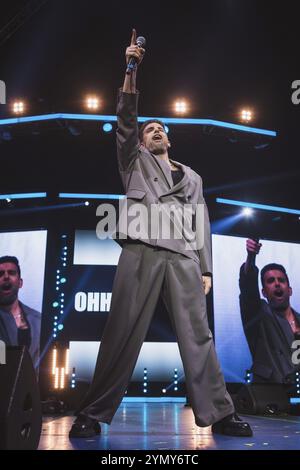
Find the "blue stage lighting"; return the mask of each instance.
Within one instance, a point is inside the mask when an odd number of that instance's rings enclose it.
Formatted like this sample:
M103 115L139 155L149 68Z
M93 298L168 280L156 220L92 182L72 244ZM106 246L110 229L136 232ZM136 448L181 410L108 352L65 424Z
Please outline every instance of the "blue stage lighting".
M224 204L232 205L237 206L263 210L278 212L286 213L291 214L300 215L300 210L298 209L292 209L278 206L274 206L263 204L253 203L244 201L240 201L228 199L220 198L216 198L216 202Z
M43 192L39 193L25 193L7 194L1 194L0 196L0 200L15 199L24 199L41 198L45 198L47 197L47 193L41 193Z
M112 124L108 123L105 123L103 126L103 131L106 132L111 132L112 130Z
M244 125L240 125L212 119L177 118L168 118L151 116L153 117L139 117L137 121L141 123L154 118L161 120L165 124L174 124L209 125L219 127L227 128L235 130L269 136L272 137L276 137L277 133L274 131L256 128ZM10 124L15 124L40 121L55 120L63 119L68 120L88 120L117 122L117 117L114 115L104 115L82 114L60 113L55 113L51 114L21 117L0 119L0 126L4 126Z

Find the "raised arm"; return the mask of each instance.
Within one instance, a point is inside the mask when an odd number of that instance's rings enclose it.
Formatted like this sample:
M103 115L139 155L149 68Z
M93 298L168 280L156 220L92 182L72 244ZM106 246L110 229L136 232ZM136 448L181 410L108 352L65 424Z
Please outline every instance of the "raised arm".
M245 263L241 266L239 283L240 285L241 299L243 303L248 305L252 308L257 306L260 302L260 298L258 284L258 269L255 264L256 255L259 253L262 244L252 239L248 239L246 243L247 257Z
M118 125L117 130L117 148L119 167L120 171L126 171L130 165L135 159L138 153L138 132L137 113L138 95L136 92L136 79L137 67L129 74L125 73L124 83L122 88L119 92L117 110ZM135 57L138 66L142 60L144 54L144 50L136 45L136 31L132 30L131 44L126 49L126 63L127 65L131 57Z
M258 273L259 271L255 264L256 255L259 253L262 244L249 238L246 243L247 255L245 263L241 266L240 271L239 285L240 287L240 305L241 317L245 334L247 338L252 355L255 354L256 343L258 331L258 325L260 321L260 315L259 315L261 303L258 284Z

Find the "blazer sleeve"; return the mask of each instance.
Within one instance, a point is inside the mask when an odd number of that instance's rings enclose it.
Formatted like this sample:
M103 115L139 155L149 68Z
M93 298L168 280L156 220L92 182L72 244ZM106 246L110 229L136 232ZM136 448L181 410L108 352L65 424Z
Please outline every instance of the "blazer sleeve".
M244 264L240 267L239 287L240 285L240 309L244 332L248 342L249 348L253 357L256 349L256 344L261 316L260 314L262 301L260 297L258 283L258 268L255 266L251 266L248 273L245 275Z
M117 129L116 134L118 163L120 171L127 170L137 157L139 148L138 129L137 115L138 95L134 93L130 94L119 90L118 96L117 113Z

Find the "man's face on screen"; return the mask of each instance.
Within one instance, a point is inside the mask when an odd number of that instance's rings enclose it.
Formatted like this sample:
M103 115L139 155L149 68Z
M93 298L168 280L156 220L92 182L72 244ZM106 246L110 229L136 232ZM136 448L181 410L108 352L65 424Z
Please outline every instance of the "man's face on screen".
M9 263L4 263L0 264L0 305L11 305L18 297L18 291L23 286L23 282L19 275L16 265L13 263L7 262Z
M264 286L262 292L267 299L271 307L277 310L282 311L287 309L290 303L290 297L292 294L292 290L285 275L282 271L278 270L269 270L264 275Z

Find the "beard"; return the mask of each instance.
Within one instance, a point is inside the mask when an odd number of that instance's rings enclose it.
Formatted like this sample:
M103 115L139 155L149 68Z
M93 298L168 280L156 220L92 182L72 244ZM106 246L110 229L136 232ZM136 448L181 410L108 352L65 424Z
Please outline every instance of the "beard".
M148 150L155 155L157 155L164 154L167 150L166 145L164 142L160 141L150 141L148 146Z
M279 302L276 298L271 299L269 303L272 309L276 310L278 312L284 312L289 306L289 297L288 297L284 299L285 300Z
M11 292L10 294L5 295L5 293L4 289L0 289L0 306L8 306L13 304L18 297L18 293L19 289L18 287L12 287Z

